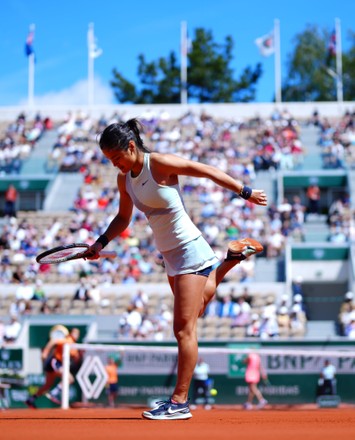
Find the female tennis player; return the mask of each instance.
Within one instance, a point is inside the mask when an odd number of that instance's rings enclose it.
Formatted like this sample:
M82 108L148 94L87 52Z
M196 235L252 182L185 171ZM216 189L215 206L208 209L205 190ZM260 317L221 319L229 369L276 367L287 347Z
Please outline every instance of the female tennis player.
M144 144L141 137L143 126L137 119L132 119L124 123L115 123L107 126L100 136L99 144L103 153L119 171L117 181L120 194L119 211L106 230L82 256L91 259L96 259L103 248L127 228L131 220L134 205L145 214L152 229L157 247L162 254L170 286L174 295L174 332L178 346L178 362L177 381L174 392L169 400L161 402L153 409L142 413L144 418L161 420L172 419L187 419L191 417L189 406L188 393L198 355L197 321L214 295L216 288L229 270L249 256L262 251L262 245L252 238L230 242L226 258L221 264L212 249L189 217L184 207L178 180L179 176L190 176L210 179L217 184L256 204L266 206L267 198L263 190L253 190L215 167L183 158L172 154L162 154L150 151Z

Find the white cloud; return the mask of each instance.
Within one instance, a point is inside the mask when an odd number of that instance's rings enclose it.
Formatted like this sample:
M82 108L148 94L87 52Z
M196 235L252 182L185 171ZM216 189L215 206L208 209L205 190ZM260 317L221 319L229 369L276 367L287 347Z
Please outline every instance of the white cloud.
M34 100L36 106L51 105L51 106L60 105L86 105L88 102L88 82L86 78L85 80L80 80L68 88L55 92L49 92L43 95L35 95ZM114 103L114 95L110 86L97 77L95 77L94 84L94 104L105 105L109 105ZM27 100L23 100L18 105L27 105Z

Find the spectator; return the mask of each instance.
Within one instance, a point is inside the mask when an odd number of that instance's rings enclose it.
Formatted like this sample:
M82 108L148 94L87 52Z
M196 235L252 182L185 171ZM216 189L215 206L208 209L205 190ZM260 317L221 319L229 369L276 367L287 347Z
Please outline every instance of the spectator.
M210 302L207 306L204 317L205 316L218 316L219 311L221 304L217 297L215 296Z
M7 216L12 217L16 217L16 203L18 195L17 191L14 185L10 184L5 194L5 198L4 215Z
M233 317L234 315L234 308L235 304L232 300L231 296L229 295L224 295L222 299L219 310L218 315L220 317Z
M264 311L261 324L260 327L260 337L263 339L277 338L279 335L279 327L277 321L276 316L274 313L266 312Z
M251 322L246 327L246 336L249 337L260 337L260 328L261 324L259 316L257 313L253 313L251 316Z
M80 300L87 301L91 299L89 294L89 290L87 285L86 282L87 282L86 278L81 278L79 287L76 290L74 295L73 300Z
M298 304L294 304L291 310L290 317L290 334L292 335L299 336L304 334L305 330L305 322L304 313L301 308L302 307Z
M287 307L283 306L284 307L280 307L277 313L277 321L280 331L285 330L285 331L290 329L290 318Z
M244 297L242 296L241 296L237 298L237 303L235 308L234 309L234 313L235 315L232 322L231 326L234 327L244 327L250 323L251 319L251 309L250 304L246 302Z
M9 324L5 325L4 338L5 343L12 343L16 341L20 333L22 327L21 324L16 316L11 316L11 319Z
M87 295L88 299L92 300L96 305L100 305L101 303L101 292L98 281L96 278L93 278L92 277L91 282L87 287Z
M44 289L42 280L38 279L37 278L33 292L32 300L38 300L44 302L45 302L46 298L45 290Z
M319 186L316 184L311 184L307 189L306 195L308 199L308 213L315 214L319 214L320 210L320 198L321 194Z
M0 349L3 346L5 334L5 325L3 320L1 318L0 321Z
M16 298L19 300L24 299L22 300L28 301L32 299L34 293L34 289L32 285L30 285L30 281L26 278L25 277L21 284L17 287L15 294Z
M303 282L303 278L302 276L298 276L293 280L292 285L292 293L294 298L297 295L301 295L302 298L304 295L302 284Z
M341 336L345 336L345 329L350 321L350 317L353 310L353 299L354 295L352 291L347 291L345 295L343 300L340 306L337 325L338 325L338 331Z
M148 303L149 299L147 294L141 289L137 289L139 290L134 294L132 298L131 303L134 307L139 309L142 311L144 311L148 305Z

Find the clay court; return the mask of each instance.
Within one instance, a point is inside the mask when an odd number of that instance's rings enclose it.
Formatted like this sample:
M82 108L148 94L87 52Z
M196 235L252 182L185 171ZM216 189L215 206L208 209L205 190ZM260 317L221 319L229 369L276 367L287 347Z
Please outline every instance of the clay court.
M336 439L351 440L355 439L355 406L342 406L335 408L318 408L314 406L300 407L274 407L259 411L255 410L245 411L239 407L229 407L219 406L209 411L198 409L193 411L193 419L178 421L154 421L141 419L142 407L132 408L124 407L112 410L101 408L63 410L59 409L31 410L6 410L0 412L0 427L1 437L7 440L32 439L70 440L125 439L133 439L156 440L164 438L171 440L184 438L197 440L254 439L270 440L279 439L332 440Z

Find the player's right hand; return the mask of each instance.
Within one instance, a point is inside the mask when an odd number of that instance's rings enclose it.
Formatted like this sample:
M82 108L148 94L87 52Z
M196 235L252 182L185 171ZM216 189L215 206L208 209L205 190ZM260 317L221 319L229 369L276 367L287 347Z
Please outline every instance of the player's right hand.
M100 251L102 250L102 246L101 243L95 242L94 244L89 247L86 251L82 253L82 258L90 260L94 260L99 258L100 256Z

